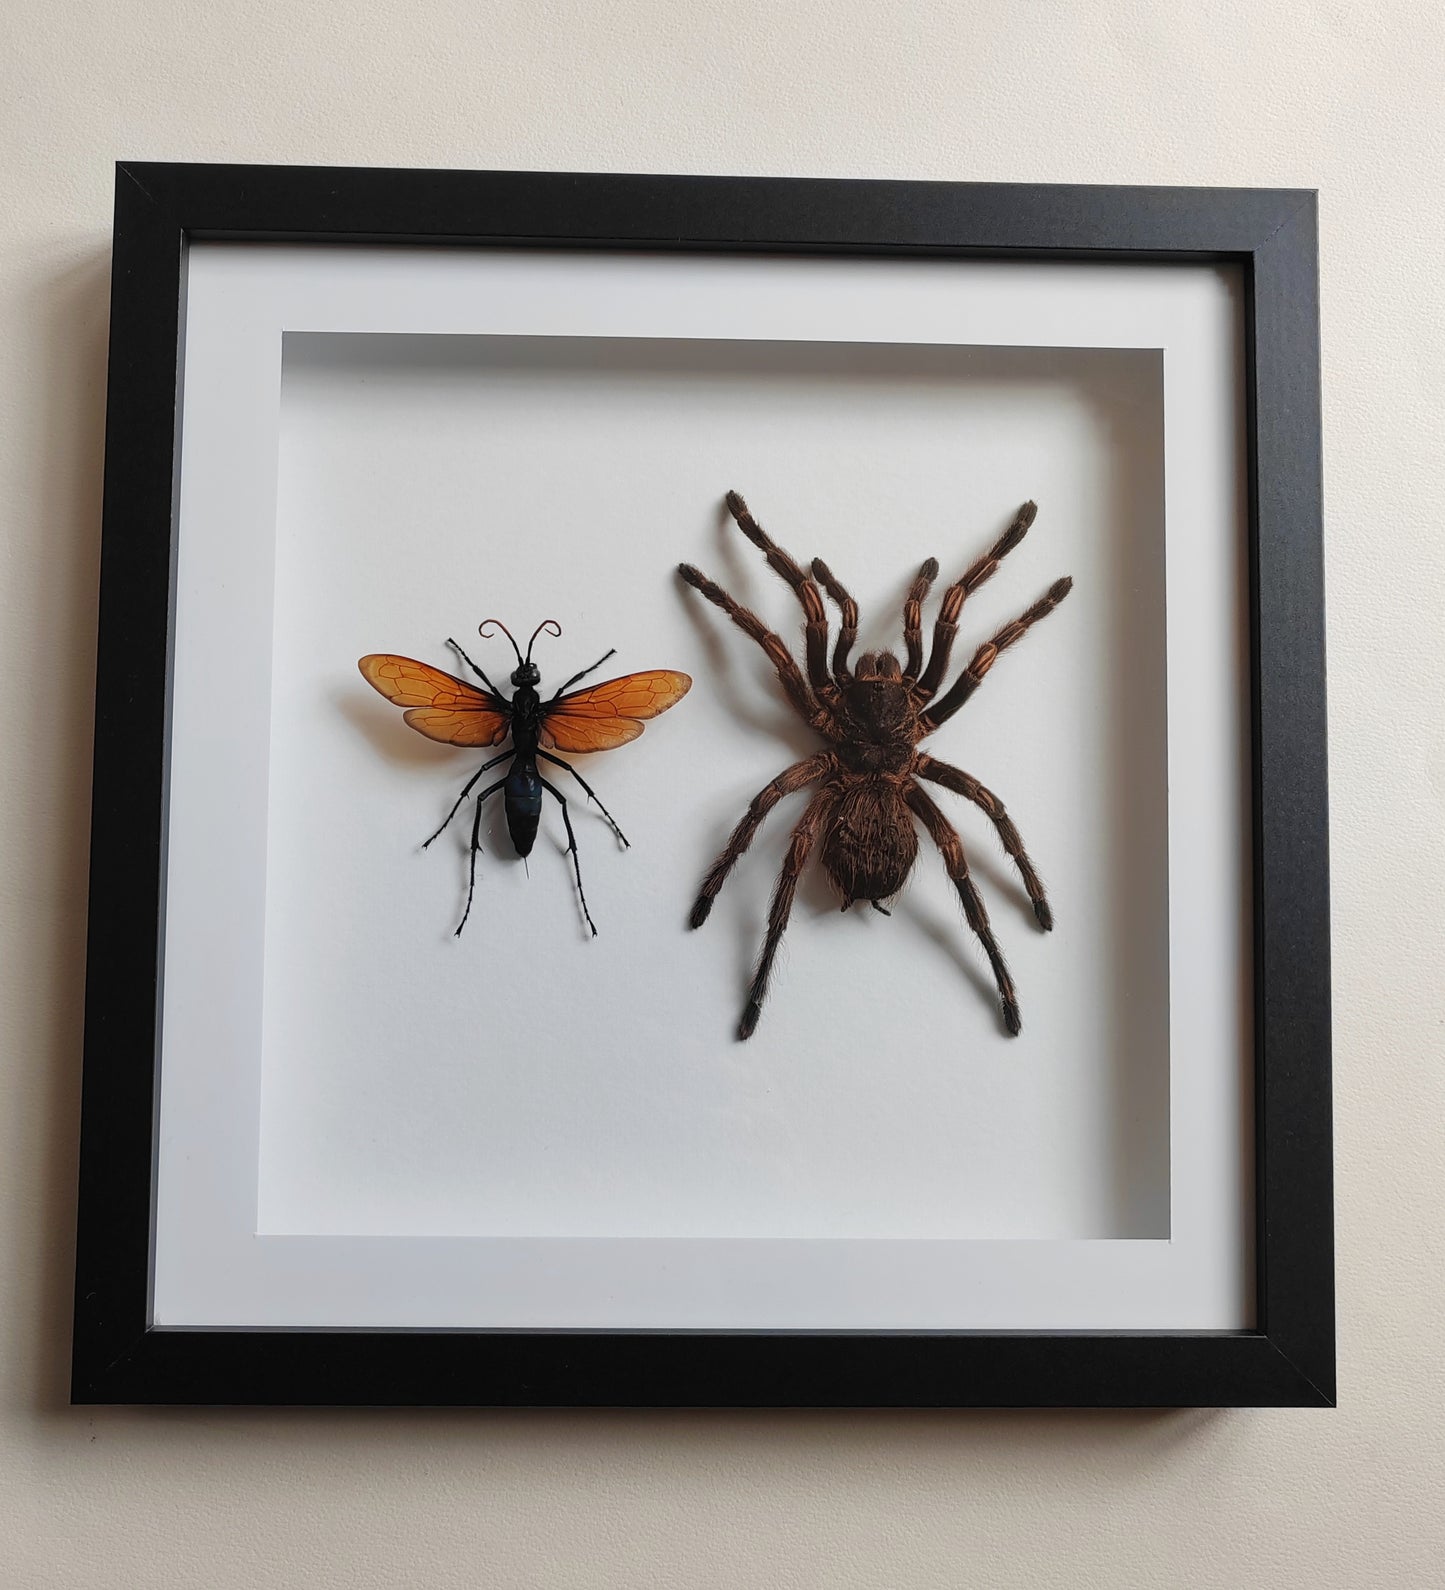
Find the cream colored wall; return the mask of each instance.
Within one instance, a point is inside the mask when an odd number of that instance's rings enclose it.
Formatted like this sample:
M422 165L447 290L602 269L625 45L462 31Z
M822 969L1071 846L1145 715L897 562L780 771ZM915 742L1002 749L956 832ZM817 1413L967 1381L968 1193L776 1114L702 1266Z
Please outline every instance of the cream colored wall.
M1426 0L1137 0L1132 4L724 0L690 6L651 0L379 0L375 3L12 0L0 10L0 782L0 1289L0 1587L687 1586L1419 1586L1445 1577L1445 1444L1442 901L1445 878L1445 388L1443 16ZM536 1415L70 1410L65 1406L111 169L115 157L1026 180L1319 186L1321 190L1335 883L1341 1407L1333 1413Z

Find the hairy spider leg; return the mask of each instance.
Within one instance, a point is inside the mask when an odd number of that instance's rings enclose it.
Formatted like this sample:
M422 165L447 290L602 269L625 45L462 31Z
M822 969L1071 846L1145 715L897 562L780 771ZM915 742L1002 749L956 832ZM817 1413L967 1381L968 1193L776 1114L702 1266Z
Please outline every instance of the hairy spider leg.
M935 623L933 647L925 672L918 680L914 694L925 703L935 694L947 670L958 626L958 619L966 597L972 594L995 573L1003 558L1021 543L1037 514L1037 505L1030 500L1021 507L1010 525L993 547L966 570L963 576L946 590Z
M744 816L735 828L723 850L707 873L689 917L689 927L698 928L706 921L715 899L735 864L745 852L768 814L785 796L819 780L838 767L836 759L831 753L819 753L784 770L753 798Z
M1009 1033L1016 1037L1021 1029L1021 1015L1012 978L992 932L984 902L970 874L962 842L942 811L917 784L910 784L905 798L910 808L919 816L942 855L962 902L968 924L982 944L992 969L1001 1000L1004 1023Z
M474 893L476 857L480 847L480 825L483 803L488 797L504 788L506 783L504 778L481 792L476 798L476 806L470 844L469 877L469 889L463 916L453 935L459 937L469 916Z
M922 620L922 603L926 599L940 570L937 559L929 558L922 565L906 596L904 604L904 636L906 648L906 659L904 667L905 682L915 681L923 667Z
M630 848L630 843L599 798L573 765L539 747L534 754L571 773L587 795L597 806L619 840L624 846Z
M551 699L555 701L567 690L573 685L594 671L616 654L615 646L595 663L575 674L557 689Z
M578 859L578 850L568 810L568 803L565 797L551 784L539 775L539 783L560 803L568 840L568 849L573 863L580 900L585 918L593 936L597 936L598 931L590 915L583 888Z
M738 1029L740 1039L747 1039L755 1030L767 992L776 951L786 929L798 882L817 837L832 815L837 803L836 797L830 789L824 789L814 796L794 829L770 906L767 933Z
M1018 642L1032 626L1050 614L1072 590L1072 577L1065 576L1054 582L1047 593L1017 618L1004 626L979 647L964 672L947 692L918 719L923 735L931 733L961 708L981 683L1001 652Z
M1051 930L1054 924L1052 912L1041 881L1025 849L1020 835L1000 799L977 780L962 770L927 756L920 756L916 768L917 775L963 796L979 807L991 821L1005 850L1017 868L1039 925L1045 931Z
M840 611L840 630L835 647L832 662L833 677L840 691L845 689L853 680L848 660L857 635L859 612L856 601L837 579L822 559L814 558L811 565L814 576L823 586Z
M481 766L463 788L455 803L439 828L427 839L423 842L422 848L426 849L434 842L452 821L480 776L485 772L514 756L514 751L510 748L496 757L492 758Z
M494 695L501 696L501 694L480 667L474 663L455 639L448 637L446 644L452 647L483 683Z
M793 558L767 535L751 514L744 499L734 490L726 494L727 506L739 528L748 539L764 553L769 566L785 580L798 598L805 614L805 646L808 676L814 692L823 702L831 699L835 686L827 665L828 624L826 609L816 583Z
M724 590L692 565L680 564L679 572L685 581L728 615L733 622L761 646L773 665L790 702L809 725L821 733L836 737L836 725L832 716L812 695L797 663L780 637L770 631L759 617L740 604Z

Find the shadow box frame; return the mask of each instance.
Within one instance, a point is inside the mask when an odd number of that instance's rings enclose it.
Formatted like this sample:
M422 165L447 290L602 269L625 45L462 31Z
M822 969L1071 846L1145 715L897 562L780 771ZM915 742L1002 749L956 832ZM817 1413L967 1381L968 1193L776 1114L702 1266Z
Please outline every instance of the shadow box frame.
M124 163L117 167L106 446L72 1399L77 1403L662 1406L1332 1406L1335 1401L1326 759L1316 199L1312 192ZM1249 652L1248 709L1253 962L1253 1329L1211 1331L208 1328L156 1327L151 1302L160 1091L158 1073L180 449L178 389L185 342L187 249L200 240L682 255L953 259L995 262L1229 263L1242 278Z

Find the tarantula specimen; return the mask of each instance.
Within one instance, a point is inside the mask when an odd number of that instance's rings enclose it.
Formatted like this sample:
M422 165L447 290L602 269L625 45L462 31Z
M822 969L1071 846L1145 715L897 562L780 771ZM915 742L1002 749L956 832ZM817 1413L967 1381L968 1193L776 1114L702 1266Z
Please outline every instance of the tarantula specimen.
M738 493L729 492L726 503L737 525L796 594L804 612L806 676L783 640L750 611L690 564L680 565L681 576L764 649L792 706L827 743L826 748L784 770L757 794L708 873L689 918L693 929L702 925L726 879L773 807L787 794L817 786L792 835L771 904L766 935L738 1029L744 1040L754 1032L801 874L815 846L845 909L864 900L880 911L904 887L917 855L916 817L942 854L970 927L984 946L999 992L1005 1026L1012 1036L1022 1030L1018 999L958 834L920 780L960 793L984 811L1018 870L1040 928L1050 930L1054 920L1041 882L1001 801L969 774L919 751L919 743L953 716L974 693L1000 654L1061 603L1073 585L1068 576L1057 580L1041 598L979 647L962 673L941 695L964 601L996 572L1003 558L1021 543L1038 510L1026 502L1000 539L945 591L934 627L932 647L925 665L921 608L940 570L935 558L924 562L903 605L905 661L886 651L863 654L849 667L859 619L857 604L821 560L815 559L808 574L763 531ZM829 668L829 624L820 585L839 609L841 625Z

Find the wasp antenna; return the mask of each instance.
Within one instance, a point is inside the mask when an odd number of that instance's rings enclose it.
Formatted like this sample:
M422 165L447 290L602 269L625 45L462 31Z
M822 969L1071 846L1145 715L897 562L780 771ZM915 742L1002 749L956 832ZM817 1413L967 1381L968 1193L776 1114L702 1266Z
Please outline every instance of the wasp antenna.
M526 661L530 662L533 645L537 636L545 631L554 637L560 638L562 634L561 626L554 620L549 619L542 622L533 633L529 641L527 650Z
M523 662L522 654L510 631L499 619L489 618L482 621L478 628L479 635L483 638L489 638L489 626L496 626L507 638L512 645L520 666Z

